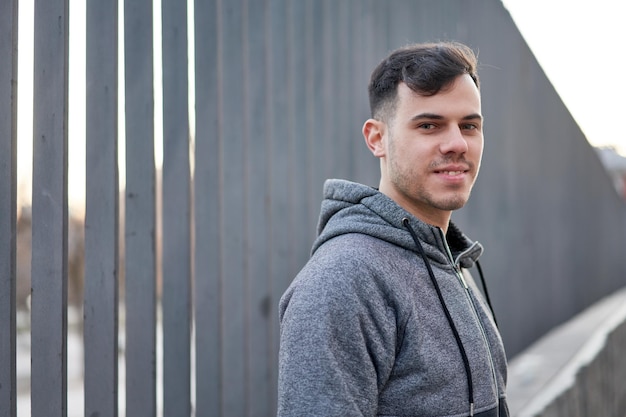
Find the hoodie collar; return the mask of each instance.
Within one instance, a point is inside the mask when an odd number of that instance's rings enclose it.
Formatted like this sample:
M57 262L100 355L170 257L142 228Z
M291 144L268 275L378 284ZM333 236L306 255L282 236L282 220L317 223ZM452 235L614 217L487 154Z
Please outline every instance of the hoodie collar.
M416 250L414 241L402 222L404 218L409 219L410 224L422 243L427 254L432 261L443 264L449 263L446 246L450 249L455 264L466 268L471 267L484 250L480 244L469 240L451 221L445 239L441 229L423 222L405 210L384 194L372 187L344 180L330 179L325 182L324 186L322 207L318 224L318 237L314 243L312 252L316 251L324 242L342 234L353 233L360 233L372 236L412 251Z

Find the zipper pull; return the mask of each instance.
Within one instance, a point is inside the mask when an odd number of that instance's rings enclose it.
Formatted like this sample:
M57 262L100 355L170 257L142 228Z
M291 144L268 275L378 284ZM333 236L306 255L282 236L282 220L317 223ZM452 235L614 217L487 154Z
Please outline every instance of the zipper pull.
M455 264L454 267L459 278L463 285L466 290L469 288L463 274L462 270Z
M447 255L450 263L457 275L457 276L466 290L469 288L463 276L461 269L455 262L453 257L442 229L441 228L437 228L439 232L441 238Z

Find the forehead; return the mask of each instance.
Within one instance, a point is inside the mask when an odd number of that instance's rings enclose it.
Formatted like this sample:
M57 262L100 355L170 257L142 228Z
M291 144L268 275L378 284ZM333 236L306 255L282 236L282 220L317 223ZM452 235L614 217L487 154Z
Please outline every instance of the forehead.
M404 83L399 83L397 91L396 114L411 117L417 112L426 112L446 116L456 116L463 117L469 114L481 114L481 100L480 93L474 82L469 75L465 74L458 77L450 84L436 94L431 96L424 96L412 90Z

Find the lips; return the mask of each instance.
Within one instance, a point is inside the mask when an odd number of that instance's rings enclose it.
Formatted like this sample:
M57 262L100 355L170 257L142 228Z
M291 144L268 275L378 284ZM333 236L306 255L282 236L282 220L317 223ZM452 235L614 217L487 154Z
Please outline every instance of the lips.
M459 162L455 163L445 163L437 165L431 168L435 176L449 185L455 184L454 185L466 184L465 183L469 177L471 171L471 167L468 163Z
M463 174L466 171L438 171L438 173L439 173L451 176L455 176Z
M457 165L453 166L447 166L436 169L433 171L437 174L443 174L451 176L456 176L465 173L469 172L471 170L466 166Z

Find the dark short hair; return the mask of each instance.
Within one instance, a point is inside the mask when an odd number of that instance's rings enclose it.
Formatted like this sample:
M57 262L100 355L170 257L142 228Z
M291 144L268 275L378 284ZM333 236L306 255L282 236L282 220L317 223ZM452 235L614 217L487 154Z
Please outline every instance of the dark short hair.
M480 87L479 78L477 72L477 59L473 51L466 45L456 42L440 42L438 43L425 43L408 45L393 51L373 70L368 88L371 114L373 118L384 118L390 116L395 109L398 83L404 82L410 89L423 96L432 96L449 85L460 75L469 74L478 88Z

